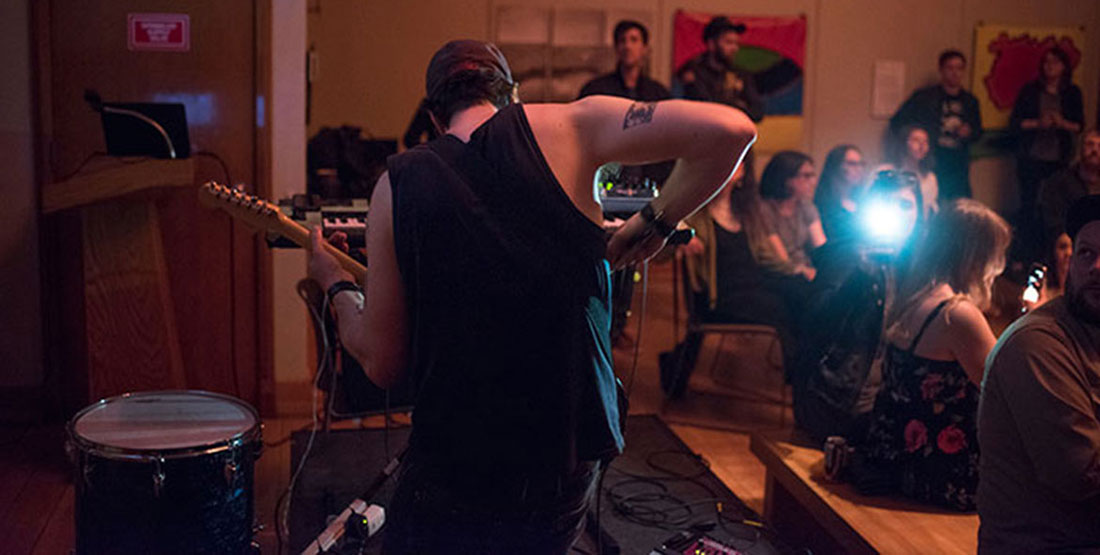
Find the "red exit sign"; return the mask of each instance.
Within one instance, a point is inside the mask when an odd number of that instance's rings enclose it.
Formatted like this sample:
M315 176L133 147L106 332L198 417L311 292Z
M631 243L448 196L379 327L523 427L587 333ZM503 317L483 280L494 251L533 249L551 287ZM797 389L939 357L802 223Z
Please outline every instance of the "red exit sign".
M130 51L170 51L185 52L190 50L190 27L189 16L185 14L174 14L130 13L128 17L128 46Z

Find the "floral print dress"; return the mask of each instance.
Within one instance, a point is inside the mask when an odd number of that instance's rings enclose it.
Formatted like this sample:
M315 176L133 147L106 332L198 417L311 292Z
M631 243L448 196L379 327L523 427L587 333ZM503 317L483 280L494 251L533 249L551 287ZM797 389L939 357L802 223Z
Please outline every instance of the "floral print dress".
M906 496L921 501L965 511L974 510L978 478L978 450L976 420L979 392L957 361L939 361L916 356L914 351L927 327L953 298L940 303L925 320L908 349L888 345L883 372L883 386L876 399L866 449L867 462L888 474L892 482Z

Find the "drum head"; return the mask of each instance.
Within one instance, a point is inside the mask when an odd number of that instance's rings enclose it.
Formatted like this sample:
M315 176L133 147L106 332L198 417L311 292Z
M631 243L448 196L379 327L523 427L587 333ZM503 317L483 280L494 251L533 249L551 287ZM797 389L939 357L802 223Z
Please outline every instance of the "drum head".
M71 429L76 436L84 441L121 450L150 451L186 449L227 442L239 437L256 427L259 419L250 406L232 397L213 393L193 391L162 391L135 393L104 400L85 409L75 417Z

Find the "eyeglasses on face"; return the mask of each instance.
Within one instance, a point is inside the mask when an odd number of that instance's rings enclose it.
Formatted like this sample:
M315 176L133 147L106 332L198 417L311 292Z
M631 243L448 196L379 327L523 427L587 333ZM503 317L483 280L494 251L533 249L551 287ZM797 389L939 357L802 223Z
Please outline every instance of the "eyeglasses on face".
M919 178L914 172L908 171L886 170L881 170L876 173L875 180L900 180L906 183L919 183Z

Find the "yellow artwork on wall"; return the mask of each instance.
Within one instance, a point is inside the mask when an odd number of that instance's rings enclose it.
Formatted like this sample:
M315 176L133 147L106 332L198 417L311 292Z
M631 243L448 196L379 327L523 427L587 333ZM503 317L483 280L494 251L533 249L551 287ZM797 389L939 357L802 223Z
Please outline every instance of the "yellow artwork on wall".
M1075 70L1086 61L1085 34L1083 27L1034 27L983 23L976 26L971 90L978 99L984 128L991 130L1007 128L1010 114L1018 92L1024 85L1038 77L1041 60L1046 52L1057 46L1067 53ZM1076 70L1072 80L1081 87L1081 72Z

